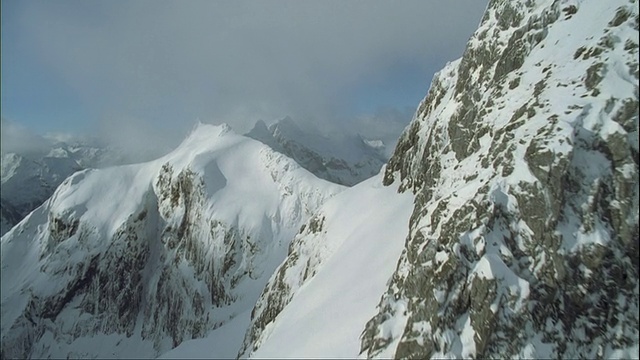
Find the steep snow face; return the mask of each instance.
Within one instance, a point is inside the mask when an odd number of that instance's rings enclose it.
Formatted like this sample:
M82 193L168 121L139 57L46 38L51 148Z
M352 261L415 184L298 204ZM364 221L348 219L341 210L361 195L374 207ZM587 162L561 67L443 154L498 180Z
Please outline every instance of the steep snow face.
M365 322L375 314L375 308L394 269L406 238L413 197L411 193L399 194L396 186L385 187L381 183L381 174L344 191L327 202L303 227L289 247L289 255L270 280L252 312L252 321L238 357L269 358L354 358L359 354L359 337Z
M377 174L382 166L387 160L384 155L384 144L378 140L368 140L356 135L334 134L330 137L303 131L291 118L287 117L267 127L264 122L258 121L250 132L245 135L263 142L276 150L296 160L299 164L319 177L339 184L351 186Z
M471 38L462 58L452 63L435 76L430 91L403 135L386 170L385 183L401 181L401 188L416 193L408 240L385 296L379 304L379 314L368 322L362 338L362 356L410 358L481 357L568 358L638 357L639 266L638 261L638 67L639 21L637 1L491 1L478 30Z
M326 199L343 190L341 186L318 179L290 159L251 139L231 133L230 127L199 125L181 146L165 157L147 163L78 172L63 182L54 195L2 238L2 357L151 357L167 351L186 340L202 337L232 321L233 327L246 326L248 313L276 267L285 258L288 244L299 228ZM229 351L212 349L212 356ZM238 332L237 345L241 343L242 332Z

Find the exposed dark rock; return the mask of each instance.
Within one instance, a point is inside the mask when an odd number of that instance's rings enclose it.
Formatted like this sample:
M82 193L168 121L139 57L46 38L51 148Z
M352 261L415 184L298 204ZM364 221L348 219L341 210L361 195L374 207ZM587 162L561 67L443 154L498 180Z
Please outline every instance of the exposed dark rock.
M637 47L624 23L637 17L637 5L622 5L612 16L610 27L592 35L569 51L554 47L556 43L548 42L559 21L577 21L587 4L565 5L561 10L559 2L548 3L492 1L479 27L460 60L439 73L412 123L402 136L385 172L385 185L400 180L402 189L416 193L415 208L410 220L410 234L395 273L378 307L379 313L367 323L362 334L361 353L367 356L393 356L397 358L464 357L487 358L542 357L603 358L618 350L629 355L638 344L638 86L621 100L602 93L607 81L628 85L624 68L637 69ZM541 51L566 52L566 60L532 62L530 55ZM560 115L548 110L566 101L568 110ZM583 72L575 75L565 72L566 61ZM389 332L390 324L405 324L400 334ZM570 88L559 83L576 85L575 91ZM554 39L567 35L555 34Z

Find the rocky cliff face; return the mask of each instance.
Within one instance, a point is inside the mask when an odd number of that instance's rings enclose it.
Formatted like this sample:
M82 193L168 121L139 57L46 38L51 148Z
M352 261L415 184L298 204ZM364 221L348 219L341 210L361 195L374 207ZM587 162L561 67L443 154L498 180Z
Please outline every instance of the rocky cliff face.
M340 186L319 180L291 160L255 141L231 133L229 128L202 125L174 152L154 162L99 170L87 170L74 174L61 185L50 199L2 238L2 358L55 357L153 357L187 340L201 337L251 308L265 283L285 255L288 243L300 226L325 199L342 190Z
M478 30L471 38L461 60L448 64L434 79L428 95L420 105L415 118L403 134L386 170L385 182L401 181L403 190L415 192L416 200L406 245L388 289L379 305L379 314L369 321L362 335L362 355L373 357L423 358L456 357L596 358L612 356L637 356L639 294L638 231L638 38L639 18L637 1L494 1L490 3Z

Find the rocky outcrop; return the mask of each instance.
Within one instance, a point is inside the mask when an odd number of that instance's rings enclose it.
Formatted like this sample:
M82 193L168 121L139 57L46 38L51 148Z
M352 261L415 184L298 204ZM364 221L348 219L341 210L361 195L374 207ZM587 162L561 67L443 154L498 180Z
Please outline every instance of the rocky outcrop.
M299 232L289 246L287 257L268 282L252 311L251 316L252 322L248 329L242 346L238 354L238 358L246 358L255 349L259 347L265 337L264 332L268 325L274 322L279 314L289 303L299 288L309 279L314 276L318 268L329 251L326 246L322 247L323 235L327 233L323 228L325 217L321 212L316 214L303 225Z
M151 163L80 172L67 179L48 201L2 238L2 358L138 356L153 357L191 339L200 338L252 307L261 288L285 254L284 249L297 229L325 199L340 191L341 187L321 181L303 170L291 160L254 141L231 133L229 128L203 125L179 148L167 157ZM249 172L238 168L239 158L254 163ZM115 343L102 349L100 338ZM263 186L253 192L256 182Z
M406 247L388 289L379 306L379 314L368 322L362 336L362 354L371 357L424 358L437 357L601 357L638 355L638 273L638 2L492 1L460 60L453 62L437 75L414 120L402 136L386 170L385 182L402 181L402 190L415 192L416 200Z

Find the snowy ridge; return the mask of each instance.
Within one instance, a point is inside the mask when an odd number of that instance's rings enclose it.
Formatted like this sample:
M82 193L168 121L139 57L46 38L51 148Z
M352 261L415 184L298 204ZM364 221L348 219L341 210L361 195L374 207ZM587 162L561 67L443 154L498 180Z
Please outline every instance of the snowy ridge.
M521 357L525 358L582 357L637 357L638 351L638 90L638 5L636 1L492 1L461 59L451 63L436 76L412 123L405 131L386 170L385 183L401 181L401 189L416 193L416 203L411 219L409 238L389 287L379 306L379 314L368 322L362 340L362 356L416 358Z
M41 204L52 194L55 189L66 177L83 168L74 160L69 158L49 156L33 158L13 153L2 154L1 182L1 189L2 226L0 230L0 236L5 233L31 211Z
M95 168L127 163L126 158L121 152L113 148L96 145L90 145L88 141L83 141L68 139L69 143L38 137L40 148L19 153L7 152L2 153L2 167L0 171L2 195L0 205L2 225L0 229L0 236L9 230L29 213L46 201L66 178L77 171L88 168Z
M411 194L397 194L397 186L384 187L381 183L381 174L343 191L328 201L317 212L302 228L289 247L289 255L272 276L252 312L252 320L238 357L267 358L279 357L292 358L325 357L355 358L359 351L359 338L363 323L375 313L375 306L393 270L405 239L413 198Z
M263 286L286 254L287 246L299 228L326 199L341 191L342 187L317 178L286 157L251 139L234 134L228 126L199 125L176 150L164 157L148 163L77 172L64 182L49 200L2 237L2 357L154 357L190 339L205 337L212 330L230 322L241 324L249 320L244 316L255 303ZM242 340L240 331L235 345L227 344L236 352ZM228 349L214 350L223 355Z

